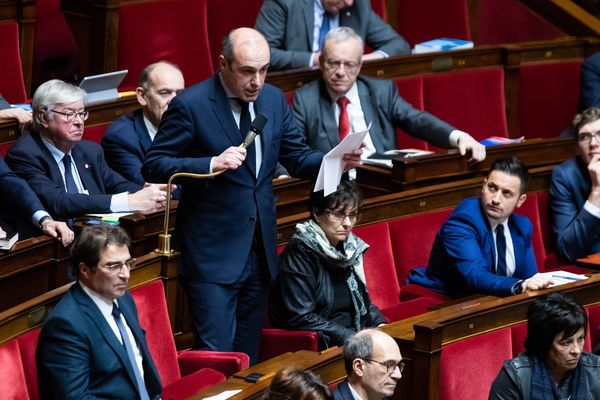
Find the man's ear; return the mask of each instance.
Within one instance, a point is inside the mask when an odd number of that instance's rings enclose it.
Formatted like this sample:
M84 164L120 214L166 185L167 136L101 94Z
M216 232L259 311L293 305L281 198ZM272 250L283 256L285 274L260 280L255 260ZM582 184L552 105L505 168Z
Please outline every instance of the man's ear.
M39 110L38 112L37 110L37 115L40 122L43 127L46 128L48 127L48 117L45 111Z
M358 377L362 377L364 374L364 364L365 364L363 360L359 358L355 358L352 363L352 367L354 372Z
M78 266L79 276L84 278L88 280L91 278L92 271L91 270L84 262L80 262Z
M136 90L136 95L138 103L143 107L147 106L147 102L145 98L145 92L144 88L140 87L137 87Z
M228 63L224 56L222 55L220 55L219 58L219 65L221 70L226 69L228 65Z
M520 195L519 199L517 203L516 208L522 207L521 206L525 201L527 199L527 195L525 193L521 195Z

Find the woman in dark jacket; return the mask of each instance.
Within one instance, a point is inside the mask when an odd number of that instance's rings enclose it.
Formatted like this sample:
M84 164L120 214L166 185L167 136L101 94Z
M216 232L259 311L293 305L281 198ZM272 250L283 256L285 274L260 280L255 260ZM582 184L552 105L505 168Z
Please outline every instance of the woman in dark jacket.
M342 182L337 191L325 197L322 190L311 195L310 204L311 218L308 222L297 225L295 232L280 258L279 273L273 287L270 302L270 313L272 325L276 327L295 330L313 330L318 332L320 348L343 345L345 340L361 329L379 326L387 322L377 307L371 303L365 283L362 260L368 245L351 232L358 219L362 201L360 191L354 183Z

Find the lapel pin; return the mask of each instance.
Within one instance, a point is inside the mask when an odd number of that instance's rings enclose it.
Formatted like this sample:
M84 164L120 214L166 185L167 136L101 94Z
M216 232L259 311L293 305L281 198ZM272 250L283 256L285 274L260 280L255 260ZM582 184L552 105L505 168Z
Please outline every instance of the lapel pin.
M351 11L346 11L346 17L350 17L351 15Z
M90 169L90 165L87 163L85 163L84 166L86 169Z

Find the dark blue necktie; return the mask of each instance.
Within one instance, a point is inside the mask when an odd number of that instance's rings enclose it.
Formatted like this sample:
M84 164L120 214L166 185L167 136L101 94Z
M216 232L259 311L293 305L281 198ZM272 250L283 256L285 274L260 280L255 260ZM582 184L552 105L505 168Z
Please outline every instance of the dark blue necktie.
M138 389L140 393L140 398L143 400L149 400L149 396L143 379L140 372L137 364L135 360L135 357L132 345L129 340L125 327L120 317L121 313L119 309L115 303L113 303L112 315L116 322L118 328L130 363L134 372Z
M506 246L506 240L504 234L504 226L501 224L496 227L496 239L497 261L496 275L507 276Z
M67 193L79 193L78 189L73 176L71 166L71 155L66 154L63 159L63 163L65 170L65 182Z
M323 15L323 20L319 33L319 51L322 51L323 45L323 43L325 39L326 34L329 32L330 28L330 20L331 14L327 12L326 11Z
M250 128L251 122L251 118L249 110L249 103L237 98L239 104L241 108L239 128L242 140L245 140L246 135ZM256 167L256 147L254 141L247 147L247 155L246 159L249 164L254 171ZM255 141L260 140L260 136L256 136Z

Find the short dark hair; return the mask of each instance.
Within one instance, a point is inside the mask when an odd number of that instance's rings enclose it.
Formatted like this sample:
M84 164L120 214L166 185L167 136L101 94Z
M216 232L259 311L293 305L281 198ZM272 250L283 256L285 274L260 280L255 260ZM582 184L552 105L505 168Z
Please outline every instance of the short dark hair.
M590 107L580 113L576 114L573 120L572 124L575 131L575 136L577 139L577 136L581 127L597 120L600 119L600 108L594 107Z
M139 77L138 86L143 88L144 90L148 90L148 83L150 78L150 74L154 71L155 68L161 64L165 64L170 66L177 70L181 71L178 65L165 60L163 60L150 64L143 69Z
M492 164L490 168L488 173L488 177L494 171L498 171L503 172L509 175L517 177L520 179L520 194L525 193L530 179L530 175L527 168L521 161L520 159L514 156L509 156L496 159Z
M556 336L562 332L563 338L567 338L573 335L583 328L585 334L587 331L587 316L582 306L574 299L558 292L553 292L546 295L540 296L529 306L527 314L527 337L525 341L525 348L528 354L544 359L548 353Z
M353 361L357 358L365 360L371 360L373 356L373 342L372 335L363 333L364 334L355 334L348 339L344 345L343 356L346 373L349 377L353 372Z
M323 214L326 209L332 210L342 208L353 205L359 210L362 208L362 193L357 184L349 181L342 181L338 186L336 191L324 197L324 191L322 190L311 193L309 201L309 209L312 219Z
M89 268L94 271L101 257L102 252L112 245L129 247L131 242L129 236L121 227L111 224L99 224L101 225L89 226L84 227L75 240L71 248L71 260L73 268L79 272L78 265L82 262Z
M332 400L333 398L329 387L322 382L320 378L310 371L305 371L297 368L291 367L278 372L273 379L269 388L262 399L267 400Z

